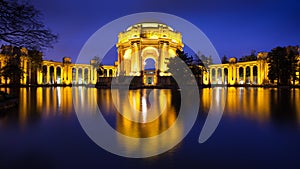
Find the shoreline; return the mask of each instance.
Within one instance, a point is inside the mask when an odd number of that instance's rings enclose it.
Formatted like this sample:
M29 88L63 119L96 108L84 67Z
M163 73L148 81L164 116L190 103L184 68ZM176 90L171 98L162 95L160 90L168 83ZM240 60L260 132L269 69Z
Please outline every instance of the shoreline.
M105 85L83 84L68 84L70 85L62 84L53 84L31 85L12 85L6 84L8 85L3 84L1 86L0 84L0 88L15 88L42 87L75 87L79 86L90 87L94 87L98 89L107 89L114 88L109 85ZM300 88L300 85L270 85L272 84L263 85L245 84L247 85L242 84L234 85L214 84L210 85L198 85L198 88L204 88L223 87L249 87L258 88L256 87L265 88ZM137 86L125 84L123 85L121 84L115 87L125 87L129 86L130 89L144 89L142 88L149 89L171 89L178 88L177 85L141 85Z

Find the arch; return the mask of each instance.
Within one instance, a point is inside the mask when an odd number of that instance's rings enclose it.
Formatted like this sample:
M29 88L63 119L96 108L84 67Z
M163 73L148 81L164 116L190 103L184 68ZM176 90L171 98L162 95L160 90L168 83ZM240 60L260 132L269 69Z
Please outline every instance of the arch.
M151 46L147 46L149 47L146 47L142 50L141 55L143 57L145 57L145 55L149 55L151 53L149 51L153 51L154 53L151 52L152 55L156 54L155 55L157 58L159 56L159 52L157 48ZM148 52L149 53L145 53L147 50Z
M112 77L113 75L113 70L111 68L109 71L109 77Z
M244 84L245 79L244 78L244 68L243 67L239 67L239 80L238 78L239 84Z
M48 74L47 69L47 65L43 65L42 68L42 75L43 73L42 79L42 83L45 84L47 83L47 72Z
M253 70L253 83L256 84L258 83L258 79L257 81L258 77L258 69L257 65L254 65L253 68L252 72Z
M54 77L55 79L54 74L54 68L55 70L54 66L50 66L49 70L50 78L50 84L54 84L55 82L55 80Z
M144 65L143 63L144 67L143 70L156 70L156 60L151 57L147 57L144 61Z
M257 69L258 71L258 67L256 66L257 65L253 66L253 76L257 76L258 74Z
M250 71L250 66L246 66L246 77L245 84L250 84L250 75L251 69Z
M216 80L216 71L213 67L211 70L212 83L213 82L217 81Z
M88 83L88 72L89 72L88 68L84 68L83 71L84 69L84 73L83 82L81 83L86 84Z
M62 67L58 66L56 68L56 80L57 84L62 84L62 79L61 72L61 68Z
M228 68L224 68L224 78L223 81L224 79L224 84L228 84Z
M76 84L77 83L76 80L76 68L73 67L72 70L72 84Z
M103 73L104 71L103 76L106 77L107 77L107 69L104 69Z

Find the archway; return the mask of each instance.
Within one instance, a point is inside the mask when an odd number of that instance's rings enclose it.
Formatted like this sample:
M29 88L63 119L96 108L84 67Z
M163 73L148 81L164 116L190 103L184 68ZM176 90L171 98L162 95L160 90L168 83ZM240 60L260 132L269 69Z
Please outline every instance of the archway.
M223 73L221 68L218 68L217 71L218 72L217 77L217 84L222 84L222 73Z
M103 73L104 71L103 76L106 77L107 77L107 69L104 69Z
M244 71L243 67L240 67L239 70L239 80L238 78L239 84L244 84L245 82L244 75Z
M147 58L146 60L145 58L144 65L144 69L142 70L156 70L156 64L154 59L152 58Z
M144 48L141 53L143 63L142 64L142 69L144 72L145 68L146 61L150 63L147 64L151 66L154 66L150 64L153 64L153 60L154 61L154 65L156 72L157 70L162 68L164 69L160 71L165 71L166 67L165 69L163 65L164 64L166 63L160 63L161 67L161 68L158 67L158 63L159 61L158 59L159 53L157 49L153 47L149 47L149 46L145 48ZM151 59L149 60L147 59ZM151 60L152 59L152 62Z
M157 82L156 81L157 65L155 59L154 59L152 57L146 58L143 63L144 80L144 84L149 85L153 85Z
M42 79L42 83L45 84L47 83L47 72L48 74L47 70L47 66L45 65L43 65L42 68L42 75L43 73Z
M84 75L83 80L83 84L87 84L88 82L88 71L89 73L88 68L84 68Z
M61 70L61 67L58 66L56 69L56 80L57 84L62 84Z
M72 84L76 84L77 83L76 80L76 68L72 68Z
M246 68L246 79L245 84L250 84L250 68L248 65Z
M217 78L215 77L216 73L215 69L212 69L211 72L212 79L212 83L216 83L215 82Z
M49 69L50 73L50 84L54 84L55 82L55 81L54 77L55 79L54 74L54 66L50 66L50 71Z
M257 84L257 80L258 76L257 78L258 74L257 69L258 71L258 69L256 65L253 67L253 83L256 84Z
M228 84L228 69L226 68L224 68L224 77L223 81L224 79L224 84Z

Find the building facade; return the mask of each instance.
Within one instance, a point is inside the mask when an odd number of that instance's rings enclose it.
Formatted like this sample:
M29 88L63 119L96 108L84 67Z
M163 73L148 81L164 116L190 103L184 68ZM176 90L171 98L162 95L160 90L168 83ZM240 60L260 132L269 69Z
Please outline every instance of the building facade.
M89 64L78 64L72 63L71 58L65 57L63 58L62 62L55 61L43 60L41 64L41 67L37 68L37 71L33 72L31 61L30 57L27 56L27 50L22 47L23 54L20 58L20 65L24 73L23 74L20 80L20 84L25 85L35 84L40 85L94 85L97 83L99 76L97 72L98 68L94 66L95 60L91 60ZM101 67L103 72L101 76L106 77L112 77L116 76L116 66L110 65L105 65ZM0 54L0 68L3 68L5 66L9 56L4 54ZM10 84L10 79L6 79L1 74L0 80L0 84Z
M182 50L183 46L181 33L175 31L170 27L164 24L158 23L140 23L131 26L124 31L119 33L118 38L118 43L115 45L118 49L118 71L118 75L131 76L143 76L143 83L147 85L157 85L157 76L171 76L167 71L167 59L171 57L175 57L177 49ZM146 69L146 63L150 60L155 61L151 71Z
M22 47L22 53L20 65L24 72L22 77L19 82L24 85L36 84L41 85L95 85L101 77L132 76L141 76L143 85L157 85L158 77L168 76L172 76L168 71L167 61L169 58L176 57L176 50L182 50L184 46L181 33L174 30L170 27L164 24L158 23L140 23L131 26L124 31L119 33L118 37L118 41L116 45L118 54L118 60L112 65L103 65L101 68L102 73L100 74L96 71L100 68L95 66L96 60L91 60L89 64L78 64L72 63L71 58L64 57L62 62L43 60L40 68L33 72L31 61L26 49ZM257 56L257 60L245 62L237 62L237 58L230 58L228 63L224 64L212 64L207 67L207 71L203 72L201 83L207 85L212 84L235 85L244 84L257 85L261 85L270 83L268 76L268 68L267 57L268 53L264 52L260 52ZM5 53L1 52L0 57L0 68L4 67L9 57ZM6 79L1 75L0 80L0 84L9 84L11 79ZM152 69L147 69L146 64L148 60L152 61ZM298 79L295 84L299 84L299 70L296 74Z

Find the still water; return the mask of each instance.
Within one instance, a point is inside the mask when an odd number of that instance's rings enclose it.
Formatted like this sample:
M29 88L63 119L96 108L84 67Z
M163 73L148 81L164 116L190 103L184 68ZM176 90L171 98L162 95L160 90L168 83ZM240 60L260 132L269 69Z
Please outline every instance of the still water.
M20 96L18 108L7 112L1 112L0 117L0 168L130 168L239 168L299 168L300 148L300 89L233 88L219 88L218 92L226 92L226 103L222 119L214 134L205 143L199 144L198 139L211 105L213 89L206 88L200 90L200 108L196 122L187 136L183 141L170 150L158 156L142 159L134 159L121 157L107 152L94 143L83 130L77 118L74 106L80 104L84 105L96 100L99 107L108 124L119 132L126 136L144 138L155 136L167 130L176 120L180 106L180 91L175 91L164 89L153 89L131 90L128 95L129 104L122 104L124 99L113 100L110 90L80 87L62 87L40 88L21 88L19 92ZM180 126L173 133L162 141L148 146L149 149L156 149L180 137L183 133L184 125ZM131 142L123 142L118 143L130 152L133 146ZM80 94L83 89L88 93L87 99L83 101ZM139 119L143 122L133 122L124 116L134 119ZM150 92L156 103L146 97ZM142 113L132 112L132 107ZM147 114L151 108L155 114ZM115 104L119 105L117 110ZM123 112L122 116L119 111Z

